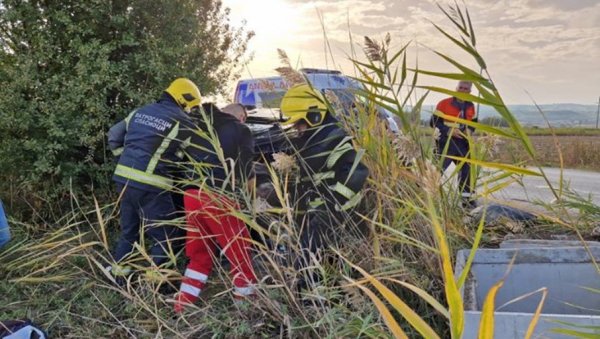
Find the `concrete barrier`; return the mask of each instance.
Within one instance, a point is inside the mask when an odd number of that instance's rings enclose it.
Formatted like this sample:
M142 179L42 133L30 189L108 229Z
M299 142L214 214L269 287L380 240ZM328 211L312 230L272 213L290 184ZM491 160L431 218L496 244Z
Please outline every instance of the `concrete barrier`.
M461 291L465 309L465 328L464 339L477 338L480 316L484 300L490 288L505 277L504 284L496 295L495 338L523 338L533 315L542 297L541 292L518 300L522 296L544 287L549 291L542 311L542 315L534 333L534 337L551 338L567 338L551 332L552 328L564 328L592 333L594 329L584 329L566 325L562 322L586 326L598 326L597 332L600 338L600 274L591 258L600 261L600 245L589 244L587 249L581 246L552 247L558 243L547 242L534 244L530 243L526 248L523 241L510 243L499 249L479 249L476 253L469 276ZM458 251L455 273L459 276L463 270L469 254L469 250ZM509 266L514 257L514 265Z
M584 247L581 241L577 240L555 240L533 239L511 239L509 240L505 240L498 246L502 249L530 248L545 247L553 248L562 247ZM600 247L600 242L594 241L586 241L585 245L589 247Z

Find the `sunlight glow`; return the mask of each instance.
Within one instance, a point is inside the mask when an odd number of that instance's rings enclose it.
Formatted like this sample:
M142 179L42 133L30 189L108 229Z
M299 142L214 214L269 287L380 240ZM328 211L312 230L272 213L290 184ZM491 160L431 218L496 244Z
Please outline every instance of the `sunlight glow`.
M265 0L255 1L233 0L225 0L224 4L231 8L231 20L234 24L246 20L246 29L253 30L256 34L249 44L249 50L255 53L255 59L264 60L269 60L266 62L262 62L256 72L262 73L267 72L272 73L272 69L278 66L277 54L276 49L287 45L300 31L300 16L291 4L284 0Z

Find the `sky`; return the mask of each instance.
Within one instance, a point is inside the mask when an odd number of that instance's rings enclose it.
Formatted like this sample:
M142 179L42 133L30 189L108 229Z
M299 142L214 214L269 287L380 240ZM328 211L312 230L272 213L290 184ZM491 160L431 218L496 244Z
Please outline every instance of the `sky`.
M252 57L243 73L242 78L278 75L273 69L281 66L276 48L285 50L294 66L337 69L347 74L355 74L352 64L348 59L353 50L360 59L365 59L362 50L365 35L381 41L388 32L392 39L392 50L396 50L410 42L408 53L409 63L418 63L420 69L444 72L455 72L454 68L435 55L432 51L439 51L476 69L474 61L435 29L432 22L452 31L449 21L437 7L433 0L224 0L224 5L230 8L231 25L238 27L245 23L247 29L257 33L248 46ZM477 49L486 61L492 78L507 104L541 104L562 103L597 104L600 96L600 0L478 0L466 2L477 37ZM423 78L421 84L455 88L455 82ZM431 104L444 96L435 94L427 97ZM442 6L449 4L448 0L439 0Z

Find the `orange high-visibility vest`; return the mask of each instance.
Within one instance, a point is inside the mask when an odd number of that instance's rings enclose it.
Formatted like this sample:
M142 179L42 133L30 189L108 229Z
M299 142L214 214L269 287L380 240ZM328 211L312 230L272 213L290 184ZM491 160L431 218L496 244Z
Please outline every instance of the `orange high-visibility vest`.
M459 117L467 120L472 121L475 116L475 111L474 106L472 102L465 102L466 107L465 110L465 116L461 116L461 112L460 105L455 97L450 97L439 102L436 108L436 112L455 117ZM444 125L445 125L451 128L452 127L458 128L460 124L444 119Z

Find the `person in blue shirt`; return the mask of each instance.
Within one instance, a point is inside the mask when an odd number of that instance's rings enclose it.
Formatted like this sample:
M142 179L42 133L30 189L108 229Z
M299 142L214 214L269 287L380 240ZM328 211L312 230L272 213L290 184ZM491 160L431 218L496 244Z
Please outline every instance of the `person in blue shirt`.
M11 237L10 231L7 219L2 203L1 199L0 202L0 249L10 241Z

